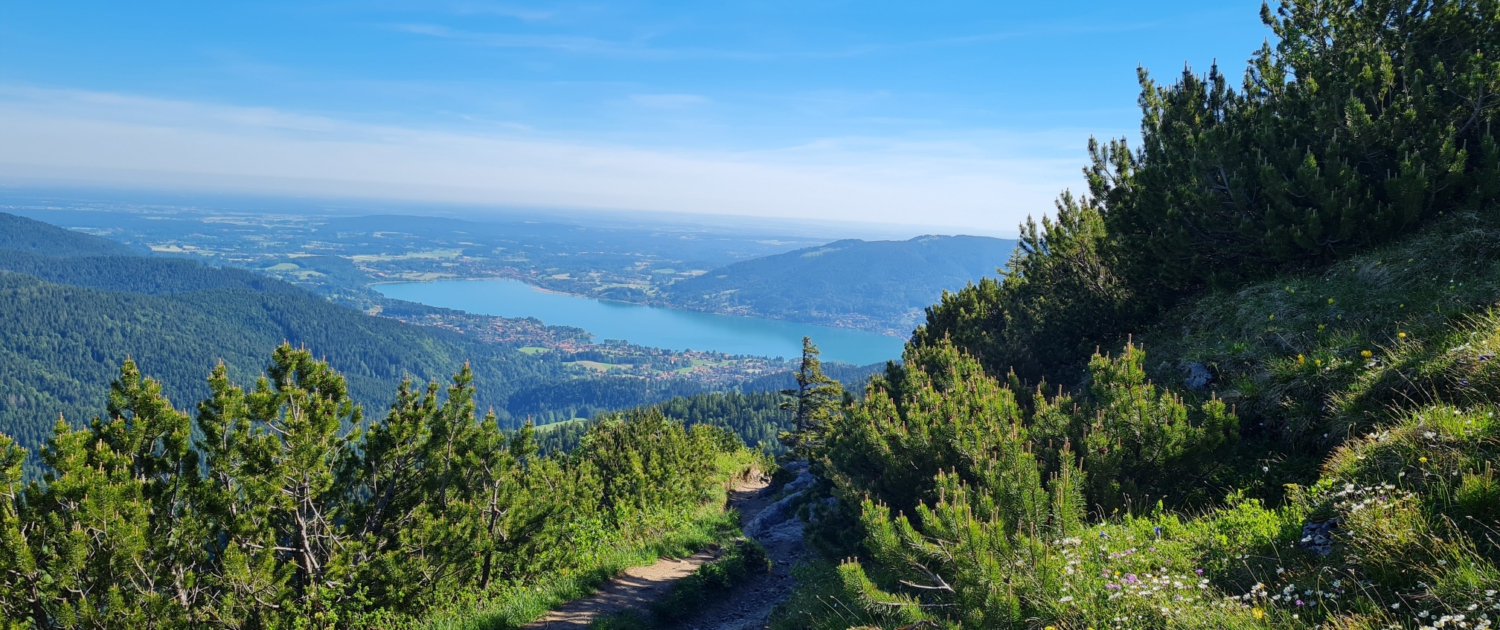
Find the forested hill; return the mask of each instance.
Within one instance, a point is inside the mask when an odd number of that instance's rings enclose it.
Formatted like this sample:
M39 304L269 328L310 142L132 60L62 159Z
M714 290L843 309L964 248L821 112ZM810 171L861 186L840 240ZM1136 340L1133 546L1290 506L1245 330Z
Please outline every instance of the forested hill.
M851 325L906 334L920 319L923 308L937 301L944 290L955 291L1003 267L1015 246L1015 241L977 236L923 236L904 241L841 240L825 245L735 263L694 278L679 281L665 290L665 298L675 306L818 323Z
M71 256L131 256L134 252L126 245L57 227L43 222L6 213L0 213L0 250L38 254L52 257Z
M517 415L541 418L640 405L687 393L624 377L611 377L609 386L586 387L551 352L533 356L440 329L414 326L338 306L292 285L239 270L208 267L192 261L133 255L111 241L0 213L0 310L0 432L15 436L24 446L36 447L50 436L59 413L75 425L103 412L107 389L125 358L134 358L145 373L162 381L172 401L191 401L207 395L207 372L221 359L235 382L248 383L261 373L267 356L282 341L309 348L346 376L351 395L368 406L370 415L380 416L405 375L421 382L447 379L467 361L472 363L480 408L493 407L507 423L512 402L523 406ZM568 386L547 400L512 400L513 395L550 385Z

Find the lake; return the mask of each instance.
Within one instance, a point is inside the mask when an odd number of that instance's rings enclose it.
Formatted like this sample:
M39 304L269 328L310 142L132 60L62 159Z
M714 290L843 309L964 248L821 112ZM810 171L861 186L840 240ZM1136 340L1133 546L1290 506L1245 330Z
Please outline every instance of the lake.
M696 350L793 359L800 356L802 336L809 336L819 348L823 359L863 365L899 358L905 340L864 331L766 319L722 315L601 300L542 291L517 280L497 279L384 284L372 287L387 297L478 314L512 318L534 317L547 324L579 327L593 334L595 341L618 339L639 345L677 350Z

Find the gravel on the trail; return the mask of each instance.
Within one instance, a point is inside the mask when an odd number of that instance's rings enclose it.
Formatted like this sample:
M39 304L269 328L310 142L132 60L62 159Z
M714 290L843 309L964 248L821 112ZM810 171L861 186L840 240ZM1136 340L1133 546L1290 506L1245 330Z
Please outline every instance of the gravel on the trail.
M790 570L806 551L802 535L802 522L794 515L794 501L813 481L805 470L783 490L792 490L785 499L773 502L764 479L743 483L730 491L729 507L740 511L746 534L762 544L773 566L769 572L753 576L710 604L671 627L684 629L743 630L765 628L771 611L790 594L794 583ZM684 559L665 559L648 566L629 569L607 583L594 595L567 603L524 628L534 630L582 629L595 619L633 609L645 612L651 602L665 595L675 582L718 557L718 550L707 550Z

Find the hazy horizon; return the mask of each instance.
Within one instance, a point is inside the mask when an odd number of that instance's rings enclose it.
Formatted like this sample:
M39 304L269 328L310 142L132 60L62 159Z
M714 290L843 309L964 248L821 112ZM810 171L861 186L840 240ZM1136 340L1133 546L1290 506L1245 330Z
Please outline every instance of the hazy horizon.
M356 203L436 204L454 208L526 208L565 213L692 215L860 224L891 233L932 232L1012 236L1025 216L1047 213L1060 190L1080 187L1088 137L1135 136L1138 63L1168 82L1187 63L1200 72L1218 58L1233 77L1268 33L1258 22L1256 0L1218 3L1085 1L1036 5L956 3L936 7L888 3L708 5L447 2L414 4L244 3L228 6L23 5L7 2L0 38L0 186L281 197Z

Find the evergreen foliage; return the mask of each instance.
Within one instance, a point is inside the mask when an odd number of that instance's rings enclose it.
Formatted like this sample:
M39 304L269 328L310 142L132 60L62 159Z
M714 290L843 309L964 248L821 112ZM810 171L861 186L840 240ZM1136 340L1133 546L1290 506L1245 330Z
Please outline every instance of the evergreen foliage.
M775 452L784 450L779 436L792 428L792 413L781 406L786 402L784 394L769 392L741 393L737 392L713 392L681 397L641 408L636 411L655 411L670 419L691 428L701 424L725 429L735 435L737 439L757 450ZM583 437L601 418L597 416L591 420L575 420L543 425L536 428L535 440L542 452L547 453L572 450L580 444Z
M135 253L127 246L116 242L69 230L35 220L6 213L0 213L0 249L50 257L93 256L131 256Z
M1500 47L1500 4L1487 0L1382 1L1378 0L1291 0L1261 11L1276 40L1255 54L1238 91L1217 67L1200 76L1186 70L1174 84L1162 86L1141 71L1142 145L1133 149L1123 140L1090 144L1087 196L1062 195L1056 218L1024 224L1020 245L999 283L982 282L943 298L915 338L925 344L949 337L1001 372L1012 366L1027 379L1064 375L1100 344L1113 344L1182 297L1209 288L1225 288L1300 266L1324 263L1407 233L1448 211L1492 212L1500 189L1500 145L1493 123L1500 114L1500 66L1493 61Z
M795 377L797 388L781 391L782 395L789 398L781 407L792 413L792 430L781 434L781 441L797 456L806 458L822 445L832 422L845 398L845 393L839 382L823 374L819 356L820 352L808 337L804 337L801 361Z
M407 619L463 592L482 592L580 566L613 540L638 536L712 500L726 458L749 461L739 441L705 425L689 430L655 412L634 413L601 422L571 455L539 456L529 426L507 436L493 415L476 417L472 370L462 368L444 394L435 382L422 389L404 382L385 418L362 429L362 409L351 400L345 379L309 351L282 344L262 376L249 390L233 384L223 363L214 369L195 420L169 403L160 386L127 360L110 390L108 414L77 430L60 420L41 457L48 469L43 479L24 482L19 469L25 452L0 434L0 586L0 621L38 627L366 627Z
M1500 610L1493 455L1500 347L1496 243L1496 87L1500 87L1500 4L1486 0L1288 0L1261 13L1277 37L1253 58L1243 86L1236 91L1216 68L1163 87L1142 72L1143 145L1090 144L1089 194L1059 198L1057 216L1023 226L1021 244L1002 278L969 286L930 309L902 364L873 381L863 402L845 406L815 457L837 507L814 511L813 541L842 562L811 565L805 590L777 615L777 627L1120 628L1493 628ZM1190 366L1200 375L1189 389L1181 371ZM1151 342L1152 359L1128 335Z

